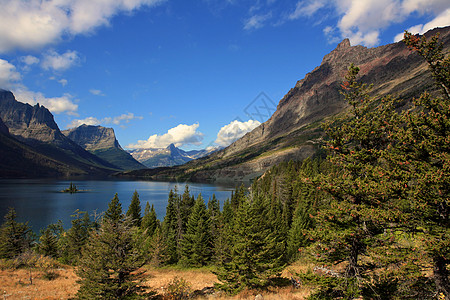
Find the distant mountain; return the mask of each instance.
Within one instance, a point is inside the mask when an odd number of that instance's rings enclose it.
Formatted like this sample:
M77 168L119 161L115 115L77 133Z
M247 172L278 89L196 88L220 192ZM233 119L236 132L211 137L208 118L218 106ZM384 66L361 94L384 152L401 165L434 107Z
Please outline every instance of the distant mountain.
M44 107L38 104L34 106L16 101L15 97L10 91L0 90L0 116L4 125L8 128L9 136L4 142L13 144L7 144L5 149L9 147L17 146L16 142L20 142L20 145L26 145L26 149L43 156L49 158L63 168L58 172L62 174L79 175L106 175L119 170L118 168L87 151L62 134L54 120L53 115ZM65 167L72 171L66 172Z
M167 148L158 148L136 149L128 151L135 159L143 164L148 168L167 167L181 165L194 159L206 156L217 150L218 149L202 150L197 150L185 151L181 149L176 147L174 144L170 144Z
M106 161L122 170L129 170L144 169L146 167L133 158L130 154L123 150L116 138L113 128L106 128L101 126L81 125L80 127L62 131L63 134L86 150Z
M275 112L270 119L229 146L204 158L191 161L181 166L157 170L138 171L125 174L125 176L161 179L222 182L250 181L261 174L270 167L283 161L294 160L302 160L318 153L322 144L323 132L320 125L331 116L345 112L348 107L341 94L341 84L351 62L359 67L361 81L374 85L373 94L381 96L391 94L409 100L420 95L424 90L431 91L437 90L426 62L417 54L409 50L403 42L399 42L374 48L368 48L361 46L351 46L349 40L345 39L332 51L324 57L321 64L299 81L280 101ZM450 50L450 27L432 30L424 35L429 37L439 32L446 51Z

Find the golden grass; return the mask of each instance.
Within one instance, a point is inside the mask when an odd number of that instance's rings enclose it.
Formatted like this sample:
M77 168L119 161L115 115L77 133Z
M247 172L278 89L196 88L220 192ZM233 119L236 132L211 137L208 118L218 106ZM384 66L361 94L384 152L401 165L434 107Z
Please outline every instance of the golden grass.
M62 268L50 270L58 275L55 279L51 280L45 279L45 272L38 269L31 269L32 281L30 285L30 279L29 269L10 269L0 270L0 299L30 299L43 300L68 299L75 296L79 286L76 282L78 278L75 273L73 267L65 266ZM218 282L217 277L207 269L191 269L161 268L157 269L151 268L146 271L147 280L145 284L160 295L164 295L164 288L176 277L181 278L188 282L192 290L200 290L206 287L213 287L214 283ZM265 300L299 300L304 299L310 294L311 290L307 287L296 289L289 286L287 287L275 288L262 292L246 290L237 295L232 297L218 291L213 295L204 297L199 299L231 299L254 300L256 295L261 294ZM307 267L299 264L293 265L283 272L283 276L288 278L296 272L305 270Z
M32 284L30 284L30 272L28 269L6 270L0 270L0 297L4 297L1 299L44 299L48 300L59 299L67 299L74 296L78 289L78 284L76 284L77 277L74 273L71 267L52 270L59 276L53 280L48 280L44 278L44 272L33 269L31 270Z

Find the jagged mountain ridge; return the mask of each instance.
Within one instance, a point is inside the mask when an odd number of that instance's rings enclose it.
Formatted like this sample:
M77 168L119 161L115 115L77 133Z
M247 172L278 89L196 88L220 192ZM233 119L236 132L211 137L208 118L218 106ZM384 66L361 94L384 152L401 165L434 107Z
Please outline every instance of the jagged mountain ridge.
M373 94L380 95L390 94L410 100L425 90L431 91L436 90L426 62L417 54L409 50L403 42L395 43L373 48L368 48L361 46L351 46L349 40L345 39L332 51L323 58L321 64L299 81L280 101L275 112L270 119L226 148L207 157L192 161L182 166L174 168L130 173L123 176L141 177L156 179L180 179L197 181L228 182L250 181L275 164L292 159L301 160L313 155L319 150L323 136L320 124L329 117L344 112L348 107L340 92L340 86L351 62L359 67L361 80L374 86ZM446 51L450 48L450 26L426 32L427 38L439 32Z
M177 147L173 144L171 144L165 148L151 148L133 149L128 151L135 159L143 164L149 168L168 167L172 166L181 165L192 160L206 156L217 150L218 149L210 149L185 151Z
M14 138L14 143L17 147L16 141L22 145L26 145L27 149L52 160L62 167L61 172L53 172L56 176L77 175L107 175L120 169L85 150L74 142L62 134L54 120L53 115L44 107L37 104L33 106L24 103L18 102L10 91L0 90L0 117L5 125L8 129L10 137ZM11 141L9 138L6 142Z
M133 157L122 148L116 138L113 128L109 128L98 126L86 125L84 124L78 127L62 131L63 134L86 150L106 161L122 170L129 170L144 169L146 167L133 158Z

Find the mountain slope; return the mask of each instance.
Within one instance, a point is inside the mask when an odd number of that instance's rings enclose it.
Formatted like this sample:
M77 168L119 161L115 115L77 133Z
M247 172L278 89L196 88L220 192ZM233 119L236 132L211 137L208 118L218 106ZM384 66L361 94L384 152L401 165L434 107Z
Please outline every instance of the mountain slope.
M340 86L351 62L360 67L361 81L375 85L373 93L379 95L391 94L406 99L411 99L425 90L436 90L426 62L415 53L407 49L403 42L395 43L374 48L368 48L361 46L351 46L347 38L339 44L335 49L324 57L321 64L299 81L280 101L275 112L270 119L226 148L207 157L190 162L182 166L158 171L146 171L123 174L126 176L141 177L157 179L180 179L198 181L249 181L259 175L272 166L282 161L292 160L300 160L318 153L323 135L320 125L326 119L346 110L347 106L340 93ZM425 35L430 36L439 32L447 52L450 47L450 27L430 31Z
M34 151L61 163L69 166L75 170L82 170L81 174L104 175L119 170L115 166L107 162L88 152L66 137L62 134L54 120L53 115L44 107L38 104L34 106L16 101L12 93L4 90L0 90L0 117L8 129L11 136L22 143L26 144Z
M81 125L79 127L63 131L62 132L63 134L86 150L122 170L129 170L144 169L146 167L133 158L130 154L123 150L116 138L113 128L107 128L100 126Z
M83 170L73 167L46 156L36 151L29 146L17 140L9 134L8 129L0 118L0 178L37 177L56 177L77 175L86 174Z

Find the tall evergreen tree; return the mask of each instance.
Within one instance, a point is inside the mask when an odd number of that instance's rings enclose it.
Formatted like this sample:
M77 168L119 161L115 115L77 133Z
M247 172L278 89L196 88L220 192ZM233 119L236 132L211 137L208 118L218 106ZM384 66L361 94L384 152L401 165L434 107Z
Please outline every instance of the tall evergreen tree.
M178 235L179 221L178 215L179 207L179 197L176 191L171 190L169 193L168 202L166 209L166 214L162 226L162 233L167 249L167 263L172 264L177 263L179 258L178 251L179 238Z
M193 267L198 267L206 265L210 261L212 253L212 244L210 232L209 221L205 204L201 195L199 195L195 203L188 221L187 228L181 244L181 263L186 266Z
M152 236L159 225L159 224L153 203L150 208L150 205L147 201L146 206L144 211L144 215L142 218L141 225L141 229L146 235L150 237Z
M76 273L81 279L77 282L81 285L76 296L79 299L135 299L143 297L142 273L137 270L144 264L144 260L137 249L133 248L133 240L130 221L127 219L124 221L105 218L102 223L99 231L92 231L88 241L82 252L82 256Z
M136 189L134 193L133 193L130 205L126 214L127 217L131 219L132 225L133 226L140 227L141 221L141 208L140 204L139 195Z
M41 235L39 238L39 243L37 246L38 252L43 255L53 257L57 257L59 254L59 249L58 242L60 238L64 231L61 220L57 223L48 225L46 229L41 231Z
M118 220L123 220L124 216L122 211L122 207L117 194L116 192L113 198L110 202L108 206L108 208L104 215L103 219L109 220L113 222L120 221Z
M284 266L284 245L278 231L273 230L273 224L270 219L269 208L269 202L264 201L263 197L253 197L252 202L247 199L240 204L236 214L232 236L233 241L232 245L231 260L224 263L217 273L219 280L224 283L219 285L225 290L233 293L246 288L260 288L266 286L272 277L279 275Z
M72 214L71 228L64 234L61 237L58 241L58 247L61 255L59 255L64 263L73 264L77 264L82 248L86 242L90 232L92 225L89 216L86 212L80 212L78 209L73 216Z
M0 258L13 258L30 248L32 240L31 231L30 227L25 223L20 223L16 221L16 211L11 207L4 217L4 221L0 228Z

